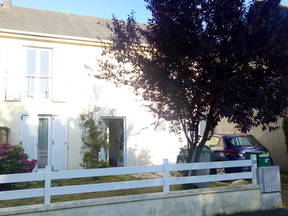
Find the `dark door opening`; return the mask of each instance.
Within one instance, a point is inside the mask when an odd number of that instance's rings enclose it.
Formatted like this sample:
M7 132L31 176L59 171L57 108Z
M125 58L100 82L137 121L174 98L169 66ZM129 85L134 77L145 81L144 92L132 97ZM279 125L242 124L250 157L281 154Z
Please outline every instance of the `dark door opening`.
M108 134L109 151L108 156L109 166L111 167L115 167L124 166L124 118L108 117L104 117L103 119L106 126L106 131Z

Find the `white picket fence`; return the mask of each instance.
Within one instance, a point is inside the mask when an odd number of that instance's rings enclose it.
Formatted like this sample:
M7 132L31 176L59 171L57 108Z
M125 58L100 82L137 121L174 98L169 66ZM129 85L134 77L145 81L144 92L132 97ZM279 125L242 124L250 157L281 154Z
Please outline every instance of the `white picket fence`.
M257 164L256 157L254 157L250 160L243 160L219 162L206 162L196 163L174 164L169 164L167 159L163 159L163 165L145 166L135 166L112 168L105 168L82 170L52 171L48 166L45 171L46 172L36 173L16 174L0 175L0 184L37 181L45 181L45 188L3 191L0 192L0 200L9 200L27 198L44 197L44 205L51 205L51 196L84 193L106 191L141 188L161 186L163 187L163 192L170 192L170 185L211 182L219 181L243 179L252 179L252 184L257 184L256 174ZM137 174L150 173L153 172L163 172L163 178L117 182L67 186L61 186L51 187L51 180L67 179L91 177L108 176L122 175ZM251 172L243 172L209 175L203 175L180 177L172 177L170 174L171 171L196 170L206 169L229 168L234 167L251 167Z

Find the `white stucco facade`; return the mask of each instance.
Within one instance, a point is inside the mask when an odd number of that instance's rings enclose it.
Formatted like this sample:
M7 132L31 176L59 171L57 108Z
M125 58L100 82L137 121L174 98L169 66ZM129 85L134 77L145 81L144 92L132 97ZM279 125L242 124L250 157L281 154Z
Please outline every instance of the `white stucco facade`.
M48 35L42 36L16 32L15 33L2 31L0 35L0 101L0 125L10 128L9 143L23 145L23 133L27 132L27 127L31 127L29 133L29 140L31 149L27 149L31 157L38 159L38 148L39 118L52 118L48 126L52 128L50 132L52 137L49 141L49 155L51 164L60 159L60 151L65 154L62 168L73 169L78 169L82 160L81 130L79 126L79 116L85 109L95 106L100 108L98 115L113 118L118 117L124 120L124 129L125 137L124 141L123 158L124 165L160 164L164 158L168 158L171 162L175 161L181 144L177 136L169 132L168 123L162 123L156 129L153 123L157 120L142 106L141 99L136 97L128 86L117 88L110 82L96 79L92 76L99 71L97 60L101 59L102 48L96 42L86 41L78 38L60 39ZM27 63L27 52L29 48L49 50L51 57L49 92L48 98L27 97ZM53 130L53 124L54 117L61 117L65 131L64 147L60 150L56 149L53 137L58 132ZM23 116L27 117L27 126L22 124ZM9 98L9 94L14 96Z

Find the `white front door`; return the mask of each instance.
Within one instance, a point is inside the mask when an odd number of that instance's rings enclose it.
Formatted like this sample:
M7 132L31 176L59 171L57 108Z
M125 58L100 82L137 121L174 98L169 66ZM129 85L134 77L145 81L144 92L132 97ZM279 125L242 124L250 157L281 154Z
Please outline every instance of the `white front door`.
M66 121L59 118L60 117L50 115L46 115L30 116L26 115L22 116L21 135L21 143L25 151L29 155L29 159L37 159L38 161L37 165L38 169L44 169L47 165L53 168L53 170L62 170L66 169L66 157L67 153L66 136Z

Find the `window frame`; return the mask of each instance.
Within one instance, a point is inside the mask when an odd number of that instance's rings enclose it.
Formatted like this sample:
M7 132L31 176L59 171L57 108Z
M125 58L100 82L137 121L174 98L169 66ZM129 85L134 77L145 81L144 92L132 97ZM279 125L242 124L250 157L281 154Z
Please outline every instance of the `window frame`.
M29 99L33 99L48 100L52 99L52 95L53 73L53 48L43 47L25 46L25 75L25 80L24 97L22 98ZM28 66L28 51L31 50L35 50L36 53L35 58L35 74L33 74L29 73ZM47 75L43 75L43 73L41 73L41 51L48 51L48 64L49 66L47 71L48 73ZM41 92L41 84L39 83L43 80L48 80L48 96L43 96L46 94ZM35 79L36 84L32 87L36 88L32 90L28 90L28 79Z

